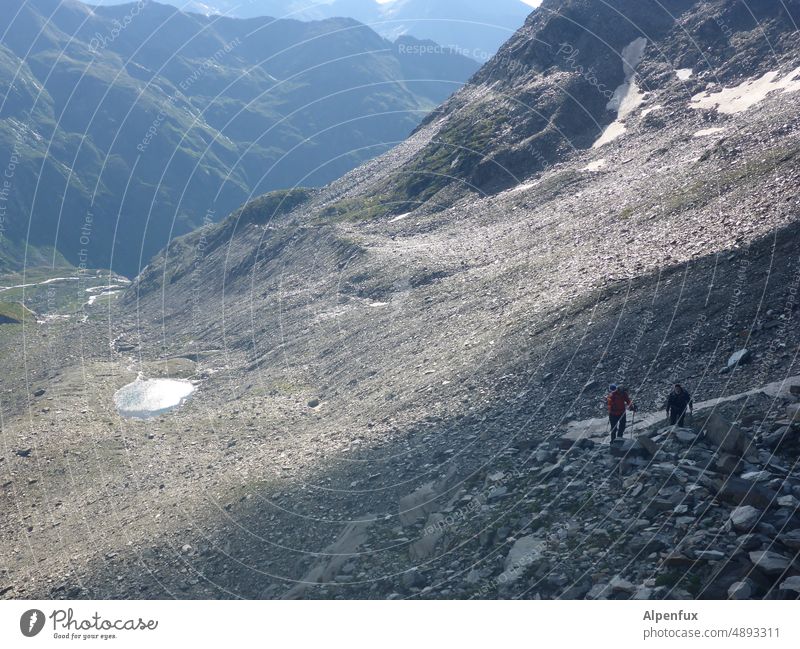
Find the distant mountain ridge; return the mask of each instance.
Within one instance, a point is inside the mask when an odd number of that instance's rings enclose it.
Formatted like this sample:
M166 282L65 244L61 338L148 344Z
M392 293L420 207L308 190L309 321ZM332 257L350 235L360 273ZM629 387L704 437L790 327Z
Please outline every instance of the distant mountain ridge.
M259 18L247 20L183 13L171 6L150 2L93 8L72 0L11 0L0 20L0 150L10 151L15 173L2 197L7 212L0 248L0 268L45 262L60 250L73 264L107 267L132 276L172 237L225 215L253 194L300 184L312 186L328 182L405 138L427 112L458 88L478 67L472 59L450 52L408 53L409 38L394 44L350 18L308 22Z
M366 24L383 36L392 40L403 35L432 40L443 46L482 62L488 60L507 39L521 26L533 8L520 0L497 0L490 3L485 0L394 0L380 4L371 0L214 0L166 0L177 7L206 15L220 14L244 18L267 16L305 20L316 20L335 17L349 17ZM123 0L93 0L92 4L118 4Z

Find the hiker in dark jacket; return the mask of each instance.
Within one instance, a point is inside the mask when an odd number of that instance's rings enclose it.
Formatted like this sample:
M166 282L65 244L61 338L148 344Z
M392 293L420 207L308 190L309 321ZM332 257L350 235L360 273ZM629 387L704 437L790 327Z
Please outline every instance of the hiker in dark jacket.
M627 424L626 413L628 409L634 410L634 405L627 391L615 384L609 385L609 394L607 398L607 404L609 417L609 421L611 425L611 441L613 442L617 436L622 439Z
M668 397L666 403L666 412L671 425L677 425L683 428L685 415L688 407L689 412L693 412L693 402L691 394L687 391L679 384L675 384L674 388Z

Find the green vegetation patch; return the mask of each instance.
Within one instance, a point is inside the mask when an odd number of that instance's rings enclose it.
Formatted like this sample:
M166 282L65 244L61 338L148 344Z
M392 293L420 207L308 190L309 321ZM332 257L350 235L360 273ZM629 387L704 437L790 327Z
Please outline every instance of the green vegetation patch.
M375 195L344 199L325 207L320 213L320 218L325 221L360 221L369 220L383 216L393 211L395 204L384 195Z
M24 322L36 322L35 314L25 306L18 302L0 302L0 324L20 324Z

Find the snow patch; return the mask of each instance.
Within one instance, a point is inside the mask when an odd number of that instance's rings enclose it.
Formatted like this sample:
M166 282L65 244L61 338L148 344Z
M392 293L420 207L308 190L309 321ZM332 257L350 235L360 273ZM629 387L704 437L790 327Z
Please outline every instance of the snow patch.
M700 138L705 137L726 131L726 128L715 127L703 129L693 134L692 138Z
M524 191L526 191L534 187L537 184L534 182L530 183L522 184L510 190L512 194L513 193Z
M663 105L657 104L642 111L641 116L644 117L653 112L658 111L663 109Z
M593 148L598 148L618 138L627 131L624 122L625 118L635 111L644 101L644 94L639 87L635 77L636 68L642 60L648 41L643 37L635 40L623 49L622 56L625 81L616 89L606 108L617 112L617 119L605 129L597 141L593 144Z
M144 419L154 417L172 410L181 405L195 390L195 386L189 381L172 379L154 379L144 380L139 376L135 381L123 387L114 394L114 403L120 415L127 418L135 418Z
M680 81L685 81L689 79L693 76L693 69L689 68L681 69L676 70L676 75Z
M397 222L406 218L411 214L411 212L407 212L390 219L389 223Z
M617 139L627 131L626 127L624 123L617 121L615 121L606 128L598 140L594 143L592 148L599 148Z
M596 171L606 166L606 159L602 159L596 160L588 164L582 168L582 171Z
M695 109L715 109L724 114L736 114L746 111L766 98L771 93L778 90L787 93L800 91L800 79L796 79L800 73L799 67L780 79L779 71L768 72L758 79L750 79L735 87L723 89L713 93L707 91L699 93L690 100L689 107Z

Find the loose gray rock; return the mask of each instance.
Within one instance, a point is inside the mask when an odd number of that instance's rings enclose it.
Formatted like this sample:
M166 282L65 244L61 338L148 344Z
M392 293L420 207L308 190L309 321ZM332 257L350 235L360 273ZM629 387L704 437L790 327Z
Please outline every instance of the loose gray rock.
M769 576L777 576L786 571L790 564L789 558L772 551L753 551L748 554L751 562L760 570Z
M728 360L727 365L728 369L732 369L738 365L743 365L747 364L752 361L752 356L751 352L747 349L741 349L730 356Z
M800 593L800 576L792 576L787 579L780 584L779 590L791 591L795 593Z
M730 599L739 600L746 600L751 598L752 594L752 588L749 582L745 581L738 581L731 585L728 590L728 595Z
M609 585L613 593L618 593L632 594L636 591L636 587L630 582L616 575L611 581Z
M515 581L520 578L525 571L531 564L540 559L546 546L545 540L529 535L516 540L505 560L504 567L504 571L501 576L501 580L503 580L507 583Z
M730 515L730 520L733 527L736 531L743 532L748 532L754 528L761 517L761 511L752 506L746 505L734 509Z

